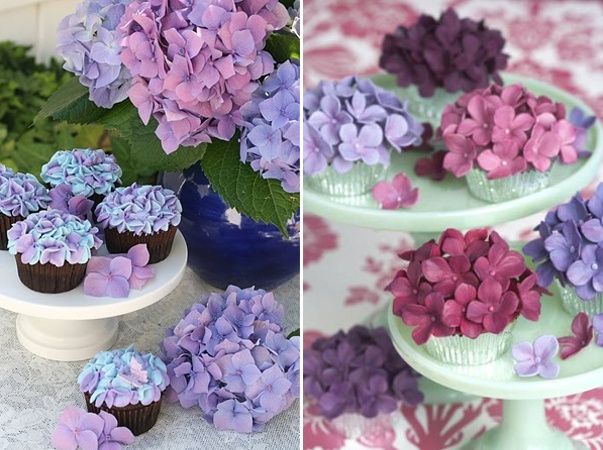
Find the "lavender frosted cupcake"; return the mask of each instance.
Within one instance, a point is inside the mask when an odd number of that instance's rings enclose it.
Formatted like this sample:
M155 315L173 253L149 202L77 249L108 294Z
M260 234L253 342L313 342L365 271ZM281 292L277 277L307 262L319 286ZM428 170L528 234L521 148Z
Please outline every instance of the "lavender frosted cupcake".
M23 220L12 225L8 233L8 249L11 255L15 255L19 279L29 288L36 291L46 293L57 293L69 291L77 287L84 279L87 265L92 255L92 250L101 247L102 241L96 236L98 229L93 227L90 222L56 210L50 210L32 214Z
M1 165L0 170L0 250L6 250L8 245L7 232L13 224L22 220L31 214L48 208L51 201L48 190L33 176L29 174L15 173Z
M49 162L43 166L41 176L43 180L53 188L63 185L69 186L73 196L83 196L92 200L98 205L102 199L119 185L122 171L116 162L114 156L106 153L100 149L76 149L59 151L54 154Z
M108 412L116 417L119 425L129 428L134 435L139 435L154 427L161 409L162 392L166 389L170 382L166 366L161 359L149 353L145 354L136 351L132 345L127 348L100 352L88 362L78 377L80 391L84 394L88 412L98 413L102 410Z
M167 258L170 254L177 228L180 222L182 209L180 202L173 191L161 186L140 185L134 184L128 187L118 188L107 196L98 206L95 211L99 226L105 230L105 242L110 253L127 253L129 249L138 244L146 244L150 254L150 264L157 263Z

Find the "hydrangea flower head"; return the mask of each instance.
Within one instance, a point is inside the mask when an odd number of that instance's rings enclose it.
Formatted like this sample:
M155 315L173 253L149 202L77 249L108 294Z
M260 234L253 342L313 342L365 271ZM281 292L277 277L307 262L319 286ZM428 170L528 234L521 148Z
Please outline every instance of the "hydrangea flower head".
M158 122L156 133L166 154L175 151L180 145L189 146L210 142L213 137L227 141L234 135L236 126L244 124L239 108L250 100L260 78L273 71L274 60L264 49L265 41L269 33L286 25L289 18L286 8L276 0L258 2L247 0L226 2L206 0L165 2L133 0L128 7L118 28L123 35L121 61L129 70L133 78L129 96L144 123L148 123L152 115Z
M593 299L597 295L603 293L603 273L600 268L603 264L603 253L600 247L603 242L603 184L599 184L593 197L586 201L579 192L569 201L548 212L544 220L535 229L540 236L525 245L523 251L537 263L538 283L547 288L556 278L563 286L570 285L575 289L577 295L585 301Z
M81 83L90 89L90 100L100 107L109 108L127 98L131 77L127 69L120 60L120 34L117 28L120 20L131 0L84 0L78 6L74 14L66 16L59 25L57 52L65 59L64 68L78 76Z
M330 337L317 339L304 354L304 392L316 400L322 414L331 419L345 413L359 413L367 417L374 417L381 413L389 413L395 410L400 401L414 406L423 400L423 395L418 386L418 375L398 354L383 327L372 329L362 326L355 326L347 332L341 331Z
M162 343L162 349L171 381L167 399L180 402L184 408L199 407L205 419L219 429L248 433L262 430L266 423L289 406L300 394L299 380L300 370L299 337L287 338L283 331L283 308L274 298L273 294L251 288L245 290L231 285L223 294L214 293L205 296L188 310L174 328L169 329Z
M416 85L421 95L425 97L431 97L437 88L443 88L450 92L462 91L468 92L476 88L485 88L491 79L500 83L499 71L506 68L508 56L503 51L505 41L500 32L486 27L483 21L477 22L467 18L460 19L453 9L449 9L440 16L439 20L427 15L421 15L415 24L409 27L401 26L394 32L385 36L382 46L382 52L379 64L385 70L395 75L400 86Z
M377 86L371 80L354 77L348 77L336 82L321 81L316 89L307 91L304 95L304 172L309 175L318 173L330 165L338 172L343 173L349 171L356 162L372 165L380 164L388 166L390 158L390 149L400 152L404 148L422 143L423 126L407 110L406 105L401 102L396 95Z
M477 89L462 96L453 104L446 106L442 115L440 129L447 151L444 160L444 168L458 177L462 177L474 169L485 171L489 179L497 179L509 177L522 172L531 171L547 172L557 159L566 165L576 162L578 155L577 141L578 131L565 117L565 107L543 96L539 96L517 84L504 87L494 84L484 89Z
M545 290L538 286L533 272L527 268L521 254L510 249L508 245L496 232L483 229L473 229L464 234L456 229L448 229L441 236L439 242L429 241L415 251L401 255L408 263L407 268L398 272L388 288L394 296L393 311L407 325L413 327L412 338L419 346L432 337L443 337L457 335L476 338L483 333L499 334L521 314L528 320L537 320L540 314L540 299Z
M280 65L271 75L264 79L263 83L254 94L253 98L241 108L241 112L246 122L241 138L241 161L249 162L254 170L261 173L264 178L280 180L285 192L299 192L300 186L299 174L300 136L299 105L300 100L299 65L294 62L286 61Z
M0 177L0 213L7 216L14 217L20 216L25 218L31 213L45 210L51 202L51 199L48 191L33 175L20 173L16 173L7 178Z

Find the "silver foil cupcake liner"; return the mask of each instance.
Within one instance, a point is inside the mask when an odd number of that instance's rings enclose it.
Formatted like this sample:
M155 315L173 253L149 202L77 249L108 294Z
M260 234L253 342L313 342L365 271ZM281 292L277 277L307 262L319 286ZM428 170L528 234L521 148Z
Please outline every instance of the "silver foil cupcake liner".
M305 178L305 183L311 188L322 193L334 196L344 197L364 195L371 191L371 190L377 182L385 178L386 168L380 164L370 166L363 163L355 163L350 171L343 173L339 173L329 166L322 172Z
M482 200L492 203L497 203L522 197L539 191L545 188L549 185L550 177L550 172L527 171L509 177L492 180L488 180L486 172L479 169L472 169L466 176L466 181L470 192L476 197Z
M585 300L579 297L571 285L563 286L561 284L558 280L555 280L561 296L563 309L569 314L573 316L582 312L592 315L603 313L603 294L597 294L592 300Z
M448 92L442 88L437 88L434 94L430 97L424 97L420 95L417 87L413 85L401 89L399 95L402 100L407 102L409 112L421 122L427 121L436 127L440 125L441 116L444 108L449 104L452 104L464 93L460 91L452 93Z
M439 361L447 364L456 365L467 365L471 366L485 364L489 363L497 359L509 349L512 339L512 331L514 327L514 322L505 328L500 334L484 333L473 339L464 336L432 337L424 344L427 352L433 357Z

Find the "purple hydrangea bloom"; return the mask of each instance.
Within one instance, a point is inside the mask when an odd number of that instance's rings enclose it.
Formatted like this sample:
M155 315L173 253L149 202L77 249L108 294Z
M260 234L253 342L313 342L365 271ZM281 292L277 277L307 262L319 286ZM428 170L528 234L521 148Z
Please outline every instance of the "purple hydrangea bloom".
M300 166L300 135L299 106L300 98L299 67L296 63L288 61L279 66L273 73L264 80L261 86L255 93L253 99L241 108L241 113L246 122L241 138L241 161L249 162L254 170L262 173L263 178L280 180L284 190L288 192L299 192L300 186L299 174Z
M108 449L117 450L134 442L135 438L132 432L127 427L118 427L117 419L112 414L102 411L98 414L90 413L74 406L68 406L61 414L57 425L51 437L52 447L58 450L73 450L77 448L84 450Z
M569 201L548 212L544 220L536 228L540 236L525 245L523 251L537 263L537 272L540 286L547 287L556 279L564 285L569 284L575 288L578 295L585 300L591 299L598 293L603 293L603 273L599 274L599 265L603 263L603 254L597 248L603 244L603 225L601 221L603 214L603 184L599 184L593 197L586 202L579 192Z
M208 0L159 2L155 1L133 0L128 7L118 27L123 35L121 60L133 76L132 87L129 92L130 99L137 108L145 125L152 115L158 122L156 133L166 154L176 151L180 145L193 146L211 141L213 137L225 140L231 139L237 126L244 124L239 108L250 100L261 78L273 71L274 61L270 54L263 50L268 33L285 26L289 19L287 9L276 0L258 2L249 0L227 2Z
M395 75L400 86L417 85L420 94L425 97L432 96L436 88L441 87L450 92L462 91L468 92L480 87L486 87L491 77L496 83L503 84L498 72L506 67L508 55L502 52L506 42L499 31L487 28L483 21L477 22L467 18L460 19L453 9L447 9L437 21L433 16L421 15L411 27L401 26L393 33L386 35L383 41L380 65L383 69Z
M84 0L77 8L75 13L67 16L61 21L58 30L58 42L57 51L65 59L64 68L78 76L81 83L90 89L90 100L100 107L109 108L127 98L127 93L130 86L131 78L129 72L120 59L120 35L117 29L120 20L131 0Z
M355 326L346 333L341 331L333 336L316 340L304 356L304 392L318 401L318 405L322 414L329 418L334 418L346 412L356 412L368 417L374 417L379 414L392 412L400 401L414 405L422 402L423 396L418 389L418 375L402 359L396 351L384 328L369 329L363 326Z
M20 173L16 173L5 179L0 178L0 213L7 216L14 217L20 216L25 217L34 212L47 209L51 202L51 198L48 191L33 175Z
M405 105L394 94L375 85L371 80L354 77L348 77L336 82L321 81L316 89L304 93L304 172L309 175L321 172L329 165L342 174L349 171L357 160L369 165L382 164L388 166L391 148L397 151L422 142L423 127L407 110Z
M283 332L283 308L274 298L273 294L251 288L242 290L234 286L229 286L224 294L213 293L204 297L187 311L175 327L169 330L161 345L171 382L168 392L168 399L179 402L185 409L196 406L200 408L206 420L221 430L231 430L248 433L262 430L266 423L289 406L300 395L299 388L300 359L299 338L287 338Z

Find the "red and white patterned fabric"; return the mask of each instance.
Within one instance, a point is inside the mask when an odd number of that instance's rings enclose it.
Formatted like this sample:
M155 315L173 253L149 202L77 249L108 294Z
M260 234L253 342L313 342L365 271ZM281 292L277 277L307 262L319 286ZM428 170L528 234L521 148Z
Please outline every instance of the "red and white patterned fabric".
M580 97L603 118L603 1L586 1L424 0L409 1L391 0L304 0L304 77L307 88L322 79L334 79L355 73L365 75L377 72L380 43L383 35L402 23L410 24L423 12L437 15L448 6L454 6L461 16L486 19L489 26L500 29L507 39L506 51L511 55L509 70L550 82ZM316 337L329 334L361 322L390 299L382 290L401 263L396 255L402 250L413 246L412 240L406 233L372 230L340 224L306 213L304 235L304 315L305 345L309 345ZM500 418L501 404L496 400L486 399L451 405L404 407L392 414L370 421L363 421L353 417L328 421L318 414L316 406L307 398L304 407L304 448L317 450L360 449L413 449L428 450L455 449L495 425ZM547 415L551 424L594 449L603 450L603 388L574 396L546 401ZM507 239L526 240L533 236L531 230L544 215L536 215L496 227ZM594 183L586 189L593 192Z

